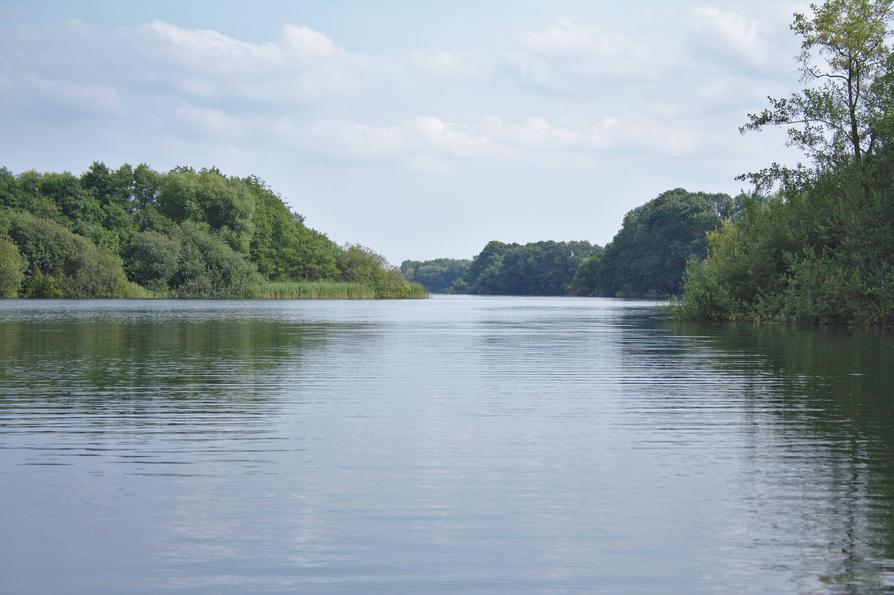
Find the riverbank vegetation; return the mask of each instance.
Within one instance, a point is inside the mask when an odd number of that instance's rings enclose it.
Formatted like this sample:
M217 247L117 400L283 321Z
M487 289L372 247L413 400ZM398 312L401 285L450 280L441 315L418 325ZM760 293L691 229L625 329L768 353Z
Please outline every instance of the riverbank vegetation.
M583 296L624 297L664 297L679 293L685 267L689 259L703 259L707 251L707 234L720 228L723 219L732 215L736 203L726 194L691 193L679 188L664 193L626 215L621 229L603 251L597 251L579 266L570 287L571 294Z
M768 126L786 126L790 144L802 150L808 162L792 168L775 164L760 172L742 177L754 183L754 191L744 200L743 209L709 237L708 257L703 261L691 260L676 312L681 318L729 320L749 319L818 324L852 324L889 326L894 324L894 86L894 55L889 44L892 15L892 0L830 0L811 8L811 15L796 15L792 28L803 40L799 63L808 88L782 99L771 99L769 108L751 116L743 131L758 131Z
M525 244L507 243L492 241L471 262L460 284L455 286L458 291L481 295L567 295L576 271L584 260L602 249L584 241L562 242L547 241Z
M618 297L666 297L679 291L686 264L690 258L704 258L707 250L707 233L720 228L723 219L732 216L740 204L724 194L693 193L674 188L626 214L620 231L604 248L585 241L569 242L544 241L522 245L492 241L470 261L439 259L425 262L405 261L400 268L408 278L420 282L433 292L466 293L485 295L564 295Z
M260 179L228 177L215 168L198 170L181 167L162 174L143 164L135 168L125 163L115 171L96 161L79 178L69 173L42 173L28 171L15 175L4 167L0 171L0 297L83 298L118 297L219 298L414 298L427 296L423 286L407 282L383 257L359 245L338 246L323 234L306 226L302 217L289 209L282 199Z
M432 293L463 293L465 289L463 278L471 264L471 260L463 259L456 259L440 258L427 261L419 261L405 260L400 267L400 271L408 281L419 283Z

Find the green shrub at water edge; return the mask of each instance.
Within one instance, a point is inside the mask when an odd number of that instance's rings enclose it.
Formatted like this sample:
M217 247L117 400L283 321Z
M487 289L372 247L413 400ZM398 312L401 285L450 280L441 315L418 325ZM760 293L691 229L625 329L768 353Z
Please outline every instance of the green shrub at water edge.
M177 268L169 282L169 286L178 298L191 298L232 299L250 297L252 289L260 282L261 278L253 264L247 261L224 240L206 231L202 226L188 222L181 225L175 236L181 247Z
M134 235L125 250L125 267L130 280L146 288L166 288L170 280L177 271L182 247L180 241L176 238L153 231L144 231Z
M398 269L389 266L384 257L365 247L358 245L347 245L339 255L337 263L343 281L360 283L374 288L376 298L389 299L424 298L428 296L427 290L421 284L408 282L403 276Z
M10 223L9 235L23 257L26 265L22 295L28 297L94 298L122 297L126 292L127 279L119 258L99 248L86 239L71 232L59 224L19 211Z
M811 15L796 15L792 28L802 39L801 70L808 87L785 98L771 100L768 108L749 116L743 131L781 125L787 127L789 144L803 151L809 163L792 168L774 164L764 170L741 177L755 185L742 211L709 236L707 260L688 263L682 296L673 309L678 317L692 319L751 319L803 324L851 324L865 326L894 326L894 51L890 43L894 13L891 0L829 0L810 5Z

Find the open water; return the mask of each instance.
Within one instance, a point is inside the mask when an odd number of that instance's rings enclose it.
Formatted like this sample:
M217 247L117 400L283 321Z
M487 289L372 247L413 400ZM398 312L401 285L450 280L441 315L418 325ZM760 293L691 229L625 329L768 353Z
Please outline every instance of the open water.
M678 324L668 320L657 303L598 299L438 297L425 301L217 302L195 301L0 301L0 593L256 592L604 592L608 593L703 592L886 592L894 587L894 337L885 333Z

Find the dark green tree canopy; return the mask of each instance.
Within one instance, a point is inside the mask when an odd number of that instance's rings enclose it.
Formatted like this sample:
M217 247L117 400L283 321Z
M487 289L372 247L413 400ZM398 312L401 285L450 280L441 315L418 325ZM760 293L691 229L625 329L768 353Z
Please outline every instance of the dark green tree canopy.
M463 278L471 264L471 260L440 258L427 261L405 261L401 264L400 271L408 280L420 283L433 293L447 293L456 287L457 282Z
M584 241L563 242L545 241L521 245L492 241L474 258L462 280L469 293L488 295L567 295L574 275L581 262L601 249Z
M708 243L707 234L719 228L724 217L732 216L736 203L726 194L691 193L678 188L664 193L626 215L621 229L598 258L591 258L578 272L573 284L574 290L578 295L636 297L654 297L672 295L679 292L686 263L691 257L704 258Z

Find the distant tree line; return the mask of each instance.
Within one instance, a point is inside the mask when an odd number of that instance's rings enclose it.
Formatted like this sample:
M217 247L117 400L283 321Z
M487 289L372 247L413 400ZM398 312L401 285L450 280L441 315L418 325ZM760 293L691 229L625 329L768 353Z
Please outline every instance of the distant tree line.
M69 173L41 173L28 170L17 175L0 167L0 294L4 297L119 297L238 298L274 295L281 297L305 295L308 283L317 283L317 297L326 297L318 288L350 284L356 288L346 292L341 286L335 293L381 297L424 297L423 287L409 283L383 257L357 244L340 247L323 234L306 226L302 217L288 208L282 198L257 177L227 177L215 168L196 170L182 166L162 174L143 164L134 167L125 164L114 170L96 161L79 178Z
M470 293L482 295L566 295L575 273L582 261L602 249L584 241L566 242L544 241L522 245L513 243L509 244L496 241L492 241L474 258L462 280L464 289Z
M690 193L680 188L664 193L626 215L621 229L610 243L603 247L584 241L563 242L545 241L522 245L492 241L472 260L439 259L425 262L405 261L400 268L407 278L423 284L432 292L468 293L483 295L563 295L625 297L665 297L679 293L686 264L690 258L704 259L708 243L707 234L720 228L722 220L734 216L740 203L723 194Z
M427 261L414 261L408 260L403 262L400 267L401 273L410 281L417 282L425 286L427 290L433 293L461 293L465 290L462 280L471 264L471 260L440 258Z

